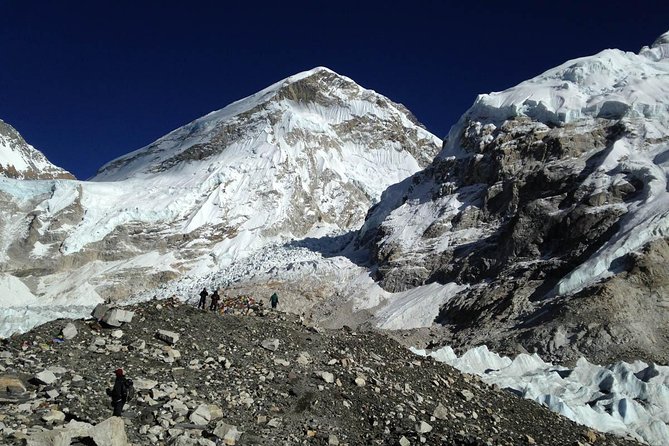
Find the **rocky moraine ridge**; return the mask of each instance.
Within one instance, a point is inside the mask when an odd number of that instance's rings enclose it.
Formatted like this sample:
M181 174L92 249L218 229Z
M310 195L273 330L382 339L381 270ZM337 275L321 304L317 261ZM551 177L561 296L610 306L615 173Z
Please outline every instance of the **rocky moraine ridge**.
M474 376L461 374L448 366L413 354L395 342L374 332L356 332L349 329L322 331L306 325L295 316L262 310L259 317L205 312L175 300L149 302L125 309L135 312L131 321L120 327L103 327L95 320L57 320L5 340L0 348L0 379L4 387L0 396L0 431L5 445L53 445L58 444L97 445L214 445L221 444L258 445L297 444L352 445L390 444L509 445L535 444L550 445L615 445L638 444L627 440L595 432L552 413L535 403L517 398L502 389L489 387ZM106 390L111 384L114 369L123 366L138 391L121 418L112 417ZM162 340L156 336L160 329L173 332Z

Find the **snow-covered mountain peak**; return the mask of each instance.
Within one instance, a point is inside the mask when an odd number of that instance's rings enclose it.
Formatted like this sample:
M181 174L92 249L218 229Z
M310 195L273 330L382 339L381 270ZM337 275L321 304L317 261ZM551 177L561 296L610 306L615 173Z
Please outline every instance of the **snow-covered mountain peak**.
M408 110L371 90L365 89L350 79L324 67L318 67L291 76L222 109L210 113L166 135L148 146L110 162L99 171L94 181L115 181L128 178L153 176L169 170L192 170L197 163L201 168L203 163L209 168L225 158L257 155L260 145L268 150L294 149L301 144L324 150L343 150L343 141L371 150L380 148L380 140L369 139L369 130L386 128L397 129L409 127L419 139L439 144L439 140L422 128ZM418 161L421 166L431 162L431 151L415 150L400 137L395 148L408 150Z
M648 130L655 133L669 126L669 89L666 82L669 67L669 33L665 33L650 47L644 47L639 54L612 49L608 49L594 55L571 60L506 90L479 95L473 105L450 131L447 147L441 156L460 155L460 138L464 130L472 122L499 127L507 120L523 117L552 126L602 119L652 120L658 125Z
M52 164L42 153L26 142L16 129L2 120L0 120L0 177L20 179L74 178L73 175L63 169Z

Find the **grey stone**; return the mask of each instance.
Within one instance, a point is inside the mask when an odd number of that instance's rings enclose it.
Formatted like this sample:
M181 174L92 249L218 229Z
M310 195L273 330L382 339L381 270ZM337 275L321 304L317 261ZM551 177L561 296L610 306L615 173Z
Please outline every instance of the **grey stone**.
M0 378L0 389L7 392L15 394L20 394L26 392L27 390L24 384L21 379L15 376L7 375L2 375Z
M74 324L70 322L63 328L62 333L64 339L68 340L72 339L78 334L78 330Z
M425 421L421 421L416 427L416 429L417 433L422 434L432 431L433 427Z
M65 419L65 414L62 412L58 410L49 410L49 411L42 415L41 419L46 422L49 423L60 423L64 421Z
M109 311L102 317L102 321L111 326L120 327L123 323L127 323L131 322L135 312L119 309L121 308L114 308Z
M36 374L34 378L41 383L49 385L50 384L52 384L57 381L57 378L53 372L46 370L45 370L41 372L37 374Z
M335 379L334 375L330 372L324 371L318 371L314 373L321 378L321 379L327 383L334 383Z
M447 420L449 417L449 413L445 406L443 406L440 402L434 410L433 415L433 416L438 419L443 420Z
M226 445L235 445L236 443L241 437L243 433L237 430L237 426L228 424L224 421L219 421L216 426L214 433L215 436L222 439Z
M465 400L468 401L472 400L474 398L474 394L470 391L466 389L465 389L460 392L460 393Z
M92 428L90 432L90 436L97 446L130 446L128 442L123 419L120 417L110 417Z
M179 340L180 336L178 333L166 330L158 330L155 335L156 337L157 338L171 345L174 345Z
M279 345L279 340L277 339L266 339L261 342L261 346L266 349L271 351L275 351L278 349Z
M193 423L199 425L207 425L211 420L211 415L208 404L200 404L195 410L189 417L189 420Z
M149 379L141 378L137 378L133 379L134 386L136 390L149 390L154 388L158 383L157 381Z
M296 359L297 363L303 366L305 366L311 363L311 357L308 352L300 352L297 357Z

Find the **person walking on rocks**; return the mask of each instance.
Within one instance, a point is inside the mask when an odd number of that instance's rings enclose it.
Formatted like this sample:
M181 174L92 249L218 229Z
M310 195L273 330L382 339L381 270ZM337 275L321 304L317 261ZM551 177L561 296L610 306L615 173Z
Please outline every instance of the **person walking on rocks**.
M113 416L122 416L123 407L128 400L131 390L133 386L133 382L125 376L125 371L121 368L115 369L115 376L116 376L114 385L112 389L107 389L107 394L111 397L112 401L111 403L113 408Z
M199 300L197 308L200 309L200 308L204 310L205 308L206 303L206 299L208 295L206 288L203 288L203 289L200 294L200 300Z
M278 296L276 292L275 292L271 295L270 300L270 302L272 309L276 309L279 300Z
M215 290L212 295L211 298L210 310L213 311L217 311L220 298L219 293L218 295L218 290Z

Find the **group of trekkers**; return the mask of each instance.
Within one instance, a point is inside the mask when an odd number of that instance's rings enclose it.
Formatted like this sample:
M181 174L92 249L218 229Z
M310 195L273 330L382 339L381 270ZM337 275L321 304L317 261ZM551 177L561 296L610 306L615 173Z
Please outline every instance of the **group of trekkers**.
M219 311L219 303L221 299L217 289L210 296L210 300L209 311ZM209 295L207 289L203 288L199 295L200 297L197 308L205 310L206 308L206 300ZM275 291L269 299L272 309L276 309L279 301L278 295Z
M218 290L215 290L211 296L211 300L209 308L210 311L217 311L220 299L220 295L218 294ZM200 294L200 299L197 308L200 309L206 309L206 301L208 293L205 287Z

